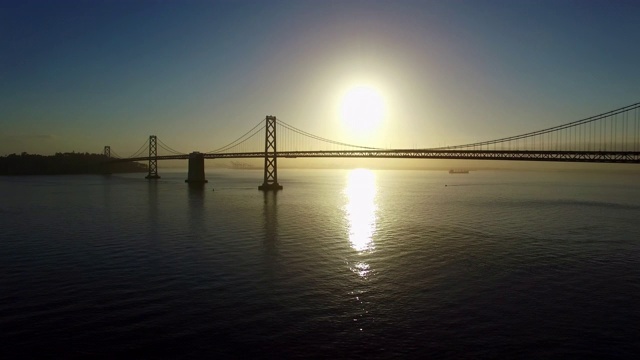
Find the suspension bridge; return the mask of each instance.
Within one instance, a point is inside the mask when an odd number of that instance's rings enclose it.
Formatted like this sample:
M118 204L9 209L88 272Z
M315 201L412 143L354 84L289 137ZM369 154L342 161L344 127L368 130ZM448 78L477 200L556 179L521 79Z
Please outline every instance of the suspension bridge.
M155 135L151 135L138 151L127 157L121 157L108 146L104 146L104 155L109 158L107 163L138 161L148 161L148 179L159 179L157 162L161 160L187 159L189 163L188 177L185 181L192 184L203 184L207 182L204 173L204 160L228 158L264 158L264 179L258 190L281 190L277 174L277 161L278 157L291 158L388 158L494 160L640 164L640 103L631 105L579 120L540 130L493 140L451 146L420 149L384 149L343 143L306 132L272 116L268 116L240 137L226 145L208 152L198 152L184 153L171 148Z

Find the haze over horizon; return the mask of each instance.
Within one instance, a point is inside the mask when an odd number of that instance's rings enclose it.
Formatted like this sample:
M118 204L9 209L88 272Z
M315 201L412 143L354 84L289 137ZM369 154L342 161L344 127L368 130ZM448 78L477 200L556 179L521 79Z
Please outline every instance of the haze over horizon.
M175 149L186 152L214 150L241 135L270 113L309 133L344 142L388 148L432 147L494 139L558 125L638 102L640 46L639 4L634 2L580 1L393 1L146 1L128 2L98 1L6 1L0 4L0 125L0 155L24 152L46 154L69 151L100 152L106 144L123 156L134 152L153 133ZM381 103L378 123L366 132L354 130L344 119L344 99L361 86L374 90Z

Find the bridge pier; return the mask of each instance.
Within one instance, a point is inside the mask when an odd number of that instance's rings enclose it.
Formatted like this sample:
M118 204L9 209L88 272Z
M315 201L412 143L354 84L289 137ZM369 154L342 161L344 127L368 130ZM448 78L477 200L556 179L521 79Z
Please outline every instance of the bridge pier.
M199 152L193 152L189 154L188 175L188 179L184 180L191 185L203 185L208 182L205 178L204 167L204 154Z
M283 186L277 183L270 183L272 184L267 183L263 183L263 184L258 186L258 190L265 191L275 191L282 190L283 188Z

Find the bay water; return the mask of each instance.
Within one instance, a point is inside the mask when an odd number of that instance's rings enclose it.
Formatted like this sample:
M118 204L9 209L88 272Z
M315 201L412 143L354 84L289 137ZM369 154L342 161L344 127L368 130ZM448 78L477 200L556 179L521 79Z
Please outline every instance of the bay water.
M451 175L443 171L321 170L279 169L283 191L265 194L256 189L262 181L262 170L214 170L207 173L208 184L201 188L188 187L184 171L160 171L162 179L148 182L143 175L0 177L0 354L4 358L32 356L178 358L408 358L585 357L630 358L640 354L640 183L637 176L615 173L483 171Z

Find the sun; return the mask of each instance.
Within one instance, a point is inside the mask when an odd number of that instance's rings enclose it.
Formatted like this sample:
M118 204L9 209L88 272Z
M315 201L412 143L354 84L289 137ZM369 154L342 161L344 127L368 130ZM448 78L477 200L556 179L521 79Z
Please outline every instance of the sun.
M368 133L379 127L383 119L385 110L385 106L383 98L375 88L364 85L359 85L348 90L343 97L340 108L341 118L344 124L353 131L360 133Z

